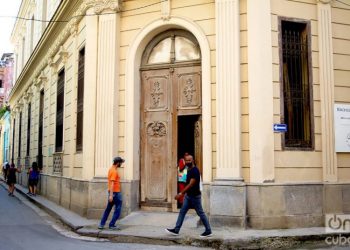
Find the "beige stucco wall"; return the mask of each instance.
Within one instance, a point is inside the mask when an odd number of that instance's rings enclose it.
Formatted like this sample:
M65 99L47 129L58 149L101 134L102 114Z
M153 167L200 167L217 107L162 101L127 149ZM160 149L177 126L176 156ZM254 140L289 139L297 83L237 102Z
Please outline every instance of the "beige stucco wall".
M84 46L86 37L86 18L79 20L76 38L72 33L63 41L62 45L68 54L67 61L63 61L56 50L51 56L55 63L55 70L46 63L47 55L59 40L59 36L53 35L49 38L49 42L29 65L30 69L21 79L10 100L12 106L19 107L18 103L28 91L32 93L31 101L32 105L31 150L31 159L35 160L37 149L39 101L39 92L32 82L37 82L40 71L48 80L41 83L45 93L44 124L44 155L45 173L52 173L52 154L54 150L55 134L56 82L57 72L65 66L64 154L64 164L63 175L68 177L83 178L83 154L75 152L76 118L77 56L79 49ZM271 27L272 49L274 123L280 123L280 78L279 65L278 16L311 20L312 69L313 89L313 100L315 143L315 151L283 151L281 147L281 135L276 133L274 137L274 156L275 182L297 182L322 181L321 109L319 76L317 4L316 0L271 0ZM118 155L125 155L126 133L126 88L125 76L126 72L126 61L130 46L136 37L145 26L160 18L161 14L160 5L155 1L123 1L123 10L120 14L119 78L118 107ZM171 16L180 17L193 21L206 36L210 49L211 80L212 144L212 181L216 176L216 80L215 3L211 1L194 0L192 1L179 0L171 2ZM335 2L332 9L333 46L334 54L335 102L350 102L349 63L350 32L349 10ZM250 182L250 167L249 150L250 144L255 142L249 142L249 99L247 17L247 0L240 0L240 40L241 66L240 70L241 86L241 128L242 176L245 182ZM22 109L22 148L21 157L25 156L26 146L27 101L23 101L22 107L17 109L16 116L16 134L15 159L18 154L18 111ZM339 181L350 180L350 174L348 170L350 159L350 154L337 154L338 170ZM65 25L56 26L55 33L60 34ZM140 5L148 7L137 9ZM124 176L124 168L120 172ZM89 64L89 57L85 60ZM136 68L135 74L139 74Z
M313 97L314 123L314 142L315 147L313 151L294 151L282 150L282 137L280 133L275 133L275 177L276 182L316 181L322 181L322 175L321 131L320 116L320 98L318 76L318 63L317 28L317 8L316 1L285 1L271 0L271 7L272 29L273 63L274 105L274 122L279 124L281 120L280 99L280 78L279 38L278 25L278 16L297 18L305 20L311 20L311 53Z
M332 17L333 45L334 67L335 96L335 103L350 103L350 7L343 5L339 3L335 3L332 8ZM338 177L339 181L350 181L350 153L337 153L338 173Z
M75 147L76 125L76 108L77 70L78 56L79 50L84 46L85 40L85 19L82 19L77 25L77 35L70 34L61 45L67 53L67 58L63 60L58 51L52 54L52 50L61 37L59 36L52 36L50 40L37 57L33 58L28 66L30 70L16 82L15 90L11 94L10 104L13 109L12 119L16 118L16 129L14 155L15 163L17 163L19 136L19 113L22 112L21 161L22 166L26 155L27 141L27 133L28 103L31 102L31 116L32 118L30 131L31 137L30 144L30 161L36 161L36 157L38 152L38 123L40 95L40 91L44 89L44 116L43 125L44 129L43 138L43 162L44 166L43 173L52 174L52 153L54 152L55 136L56 93L57 89L56 81L58 72L63 68L65 68L64 133L64 158L63 175L68 177L81 178L82 174L82 158L81 153L76 153ZM58 1L56 1L48 6L48 17L52 16L57 7ZM47 61L49 52L51 52L51 59L54 63L54 67ZM62 32L63 24L56 29ZM37 5L37 11L41 11L41 7ZM41 76L45 76L46 80L41 80ZM49 7L54 3L55 7ZM21 66L18 71L21 73ZM11 141L13 140L11 132Z
M118 154L123 155L125 154L125 130L128 126L125 123L125 83L126 57L130 48L130 46L137 35L141 32L142 28L161 17L160 6L158 5L153 5L151 1L125 1L123 7L123 12L121 13L120 56L120 77L119 102L119 143ZM215 26L215 6L213 2L205 2L197 0L199 1L171 1L171 15L177 17L188 18L200 27L202 32L206 35L210 48L211 65L212 115L212 130L213 128L212 140L215 141L215 108ZM216 159L215 156L215 144L213 144L212 154L213 154L212 166L213 176L215 176ZM152 5L143 9L144 10L130 10L140 6L145 6L145 5ZM134 74L140 74L137 70Z

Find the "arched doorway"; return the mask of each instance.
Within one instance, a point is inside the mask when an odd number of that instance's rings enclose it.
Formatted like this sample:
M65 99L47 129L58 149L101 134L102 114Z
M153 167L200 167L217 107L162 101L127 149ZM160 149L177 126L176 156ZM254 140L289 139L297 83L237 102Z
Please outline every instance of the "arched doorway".
M201 79L201 57L199 45L193 35L183 30L170 30L156 36L147 46L143 54L141 66L141 108L140 112L141 160L141 207L147 209L156 209L168 211L177 209L177 204L173 197L177 191L177 161L186 152L194 155L198 167L202 169L202 135L201 116L202 112Z

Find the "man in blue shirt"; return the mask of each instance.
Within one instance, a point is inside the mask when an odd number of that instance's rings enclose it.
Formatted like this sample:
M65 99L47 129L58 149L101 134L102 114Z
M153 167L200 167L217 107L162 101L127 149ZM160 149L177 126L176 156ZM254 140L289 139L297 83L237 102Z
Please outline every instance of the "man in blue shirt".
M175 197L176 200L180 199L181 195L185 195L184 202L179 214L178 217L175 228L171 229L166 229L167 232L173 235L178 235L184 220L186 214L190 208L194 208L197 214L200 218L202 222L205 227L205 232L200 235L200 237L207 237L212 236L212 231L208 220L203 210L201 202L200 179L200 173L198 169L194 164L193 156L188 154L185 158L186 167L188 167L186 183L186 187L179 193Z

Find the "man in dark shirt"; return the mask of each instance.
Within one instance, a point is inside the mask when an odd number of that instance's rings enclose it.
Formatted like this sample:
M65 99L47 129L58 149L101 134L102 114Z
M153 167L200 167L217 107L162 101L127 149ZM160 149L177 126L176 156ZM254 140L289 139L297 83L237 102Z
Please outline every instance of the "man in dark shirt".
M207 237L212 236L212 231L208 220L203 210L201 203L200 178L200 173L197 167L194 165L193 156L187 155L185 158L185 162L188 169L187 175L186 186L180 193L175 196L175 199L178 200L181 196L185 194L184 202L179 214L176 224L175 228L171 229L166 229L167 232L174 235L179 235L179 232L184 220L186 214L190 208L194 208L197 214L200 218L202 222L205 227L205 232L200 235L200 237Z

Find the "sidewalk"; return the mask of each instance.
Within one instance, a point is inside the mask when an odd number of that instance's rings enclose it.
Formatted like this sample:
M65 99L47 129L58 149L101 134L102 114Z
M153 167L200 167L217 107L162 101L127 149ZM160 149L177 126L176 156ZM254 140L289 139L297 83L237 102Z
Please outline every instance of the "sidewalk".
M61 221L73 230L81 235L108 239L115 242L134 243L146 243L164 245L171 245L178 244L205 247L211 247L217 249L290 249L306 242L311 243L322 243L326 237L339 235L335 234L326 233L324 227L270 230L263 230L232 228L213 228L213 237L201 239L199 236L205 229L201 226L197 227L198 216L194 214L187 215L179 236L175 236L169 235L165 232L165 228L174 226L177 218L177 213L154 212L138 211L134 212L117 222L121 229L120 231L100 230L97 227L99 221L86 219L71 211L61 207L39 195L34 197L26 194L28 190L20 185L16 185L17 191L15 195L22 195L53 216ZM2 180L0 184L7 187L7 186ZM350 234L341 234L344 236L350 236Z

